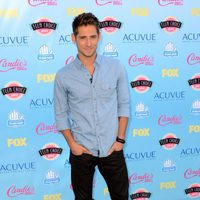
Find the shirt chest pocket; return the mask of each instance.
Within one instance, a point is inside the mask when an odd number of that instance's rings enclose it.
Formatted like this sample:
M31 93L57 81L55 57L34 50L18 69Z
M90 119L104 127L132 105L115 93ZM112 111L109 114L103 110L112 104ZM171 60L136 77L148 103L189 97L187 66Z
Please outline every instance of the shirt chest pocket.
M102 98L109 98L113 97L114 94L116 94L116 85L112 83L104 83L100 85L97 87L97 95Z

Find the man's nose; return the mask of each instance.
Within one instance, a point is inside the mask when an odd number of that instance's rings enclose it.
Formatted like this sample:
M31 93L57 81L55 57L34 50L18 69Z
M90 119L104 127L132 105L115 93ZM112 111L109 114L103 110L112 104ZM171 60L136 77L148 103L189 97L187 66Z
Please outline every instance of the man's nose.
M87 42L86 40L88 46L92 45L91 44L91 39L89 38L87 38Z

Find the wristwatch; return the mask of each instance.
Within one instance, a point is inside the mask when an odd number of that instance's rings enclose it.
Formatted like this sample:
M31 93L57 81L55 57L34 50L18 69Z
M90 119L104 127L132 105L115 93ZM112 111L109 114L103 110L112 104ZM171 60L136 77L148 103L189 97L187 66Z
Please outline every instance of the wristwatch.
M118 137L116 139L117 142L124 144L125 142L125 140Z

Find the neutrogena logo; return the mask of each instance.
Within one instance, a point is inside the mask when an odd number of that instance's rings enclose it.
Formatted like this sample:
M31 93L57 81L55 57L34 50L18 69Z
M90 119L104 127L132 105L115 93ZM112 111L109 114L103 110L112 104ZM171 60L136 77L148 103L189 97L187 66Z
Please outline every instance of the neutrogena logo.
M192 101L191 111L190 109L191 114L195 115L199 115L200 113L200 100L196 99L198 100L195 100L193 103Z
M24 187L18 188L14 185L13 185L9 187L7 191L7 197L10 198L14 198L20 196L27 196L34 195L35 191L34 187L32 186L25 185Z
M168 42L165 47L165 49L163 53L164 56L169 57L178 56L178 50L177 49L172 42Z
M136 104L135 109L135 117L141 119L147 117L149 117L150 113L149 109L144 103L140 102Z
M8 120L7 124L9 127L16 128L24 125L25 124L25 120L23 115L19 112L15 110L11 111L8 115Z
M49 49L50 48L46 45L44 45L40 47L38 56L37 57L38 60L46 62L50 60L53 60L55 57L53 51Z
M46 175L44 180L44 184L52 184L59 183L60 182L60 178L59 175L52 170L49 170Z

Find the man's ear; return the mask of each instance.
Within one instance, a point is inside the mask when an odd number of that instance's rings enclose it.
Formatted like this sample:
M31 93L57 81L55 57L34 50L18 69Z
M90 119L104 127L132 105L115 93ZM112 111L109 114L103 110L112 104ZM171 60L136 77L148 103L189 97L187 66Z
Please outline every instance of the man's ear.
M99 31L98 35L98 39L99 37L98 41L102 40L101 39L101 35Z
M74 44L76 41L75 35L72 33L71 35L71 39Z

